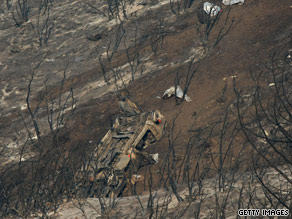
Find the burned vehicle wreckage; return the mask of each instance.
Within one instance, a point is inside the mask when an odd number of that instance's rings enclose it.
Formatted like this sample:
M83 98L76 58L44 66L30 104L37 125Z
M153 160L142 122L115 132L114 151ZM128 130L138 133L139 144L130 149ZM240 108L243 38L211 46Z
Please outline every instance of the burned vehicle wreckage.
M76 185L83 190L83 195L90 197L120 197L128 183L134 184L142 178L142 176L136 175L138 170L143 166L158 163L158 154L149 154L143 150L149 146L153 145L162 138L165 122L165 117L157 110L151 112L137 113L133 115L128 115L124 114L117 117L112 127L105 135L90 155L88 159L84 162L81 168L75 176Z

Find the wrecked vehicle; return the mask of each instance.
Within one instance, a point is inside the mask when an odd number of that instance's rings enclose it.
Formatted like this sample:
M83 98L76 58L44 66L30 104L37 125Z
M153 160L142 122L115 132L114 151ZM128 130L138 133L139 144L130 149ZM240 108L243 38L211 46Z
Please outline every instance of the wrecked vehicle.
M158 154L151 154L144 152L144 149L160 140L162 137L165 124L165 118L157 109L156 111L138 114L129 116L121 115L117 117L111 129L106 134L95 148L94 151L86 162L82 166L75 176L75 179L79 186L83 187L85 190L86 196L92 197L96 196L115 197L119 197L122 193L128 182L134 184L143 178L143 177L136 174L140 167L154 164L158 162Z

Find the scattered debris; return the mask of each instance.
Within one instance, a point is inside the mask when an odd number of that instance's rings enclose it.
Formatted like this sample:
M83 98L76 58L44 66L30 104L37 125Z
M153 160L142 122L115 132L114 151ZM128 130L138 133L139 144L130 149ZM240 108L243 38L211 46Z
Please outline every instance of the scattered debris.
M209 2L205 2L204 5L204 10L208 15L209 13L211 17L216 16L221 10L222 9L218 6L214 4Z
M286 57L286 60L288 64L288 65L292 66L292 49L290 49L289 48L288 53Z
M128 93L124 91L122 91L118 96L119 102L119 106L122 113L128 115L133 115L141 113L141 111L137 106L130 98Z
M171 87L165 91L162 97L165 99L170 97L173 96L174 96L175 92L175 86L173 86ZM177 84L176 93L176 97L180 98L181 100L183 97L183 92L180 86L178 85ZM184 99L188 102L192 101L191 100L191 98L187 95L186 94Z
M56 60L53 58L47 58L43 60L49 62L54 62Z
M152 157L155 162L158 163L159 159L159 154L157 152L156 154L152 154Z
M143 181L142 180L145 178L141 175L134 174L134 176L133 174L131 178L131 182L134 186L137 182Z
M216 19L216 15L220 12L221 12L221 8L213 3L205 2L203 5L199 6L198 10L197 11L197 16L200 23L203 24L208 23L210 20L215 19ZM210 13L211 11L211 15Z
M245 1L246 0L222 0L222 3L225 5L232 5L236 4L243 5Z

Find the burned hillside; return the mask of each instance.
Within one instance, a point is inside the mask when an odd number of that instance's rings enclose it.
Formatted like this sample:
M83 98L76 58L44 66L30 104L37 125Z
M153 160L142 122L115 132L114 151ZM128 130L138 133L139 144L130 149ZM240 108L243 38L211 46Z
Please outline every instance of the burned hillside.
M31 218L35 217L64 218L86 218L90 217L131 218L237 218L237 211L244 208L265 209L289 209L291 214L291 125L292 5L290 1L258 0L233 1L223 0L206 1L196 0L162 1L110 0L94 1L8 0L0 2L0 204L0 216L6 218Z

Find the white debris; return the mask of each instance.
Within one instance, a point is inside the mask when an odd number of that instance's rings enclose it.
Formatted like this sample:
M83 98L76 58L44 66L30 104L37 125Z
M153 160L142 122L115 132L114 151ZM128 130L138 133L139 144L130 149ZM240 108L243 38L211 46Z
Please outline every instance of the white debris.
M56 60L53 58L46 58L45 61L50 62L54 62Z
M156 154L152 154L152 157L155 162L158 163L159 158L159 154L157 152Z
M269 136L269 132L266 130L264 130L266 136Z
M168 98L174 95L175 93L175 86L173 86L171 87L165 91L162 97L164 98ZM183 92L180 86L178 85L176 89L176 97L177 97L181 99L182 99L183 95ZM186 94L184 99L188 102L192 101L191 100L191 98L187 95Z
M143 181L142 180L145 178L141 175L134 174L134 176L133 174L131 178L131 182L134 186L137 182Z
M206 2L204 4L204 10L208 15L209 13L211 17L216 16L221 10L222 9L218 6L212 3Z
M225 5L231 5L236 4L243 5L245 1L246 0L222 0L222 3Z
M270 86L275 86L275 83L271 83L267 86L272 87Z

